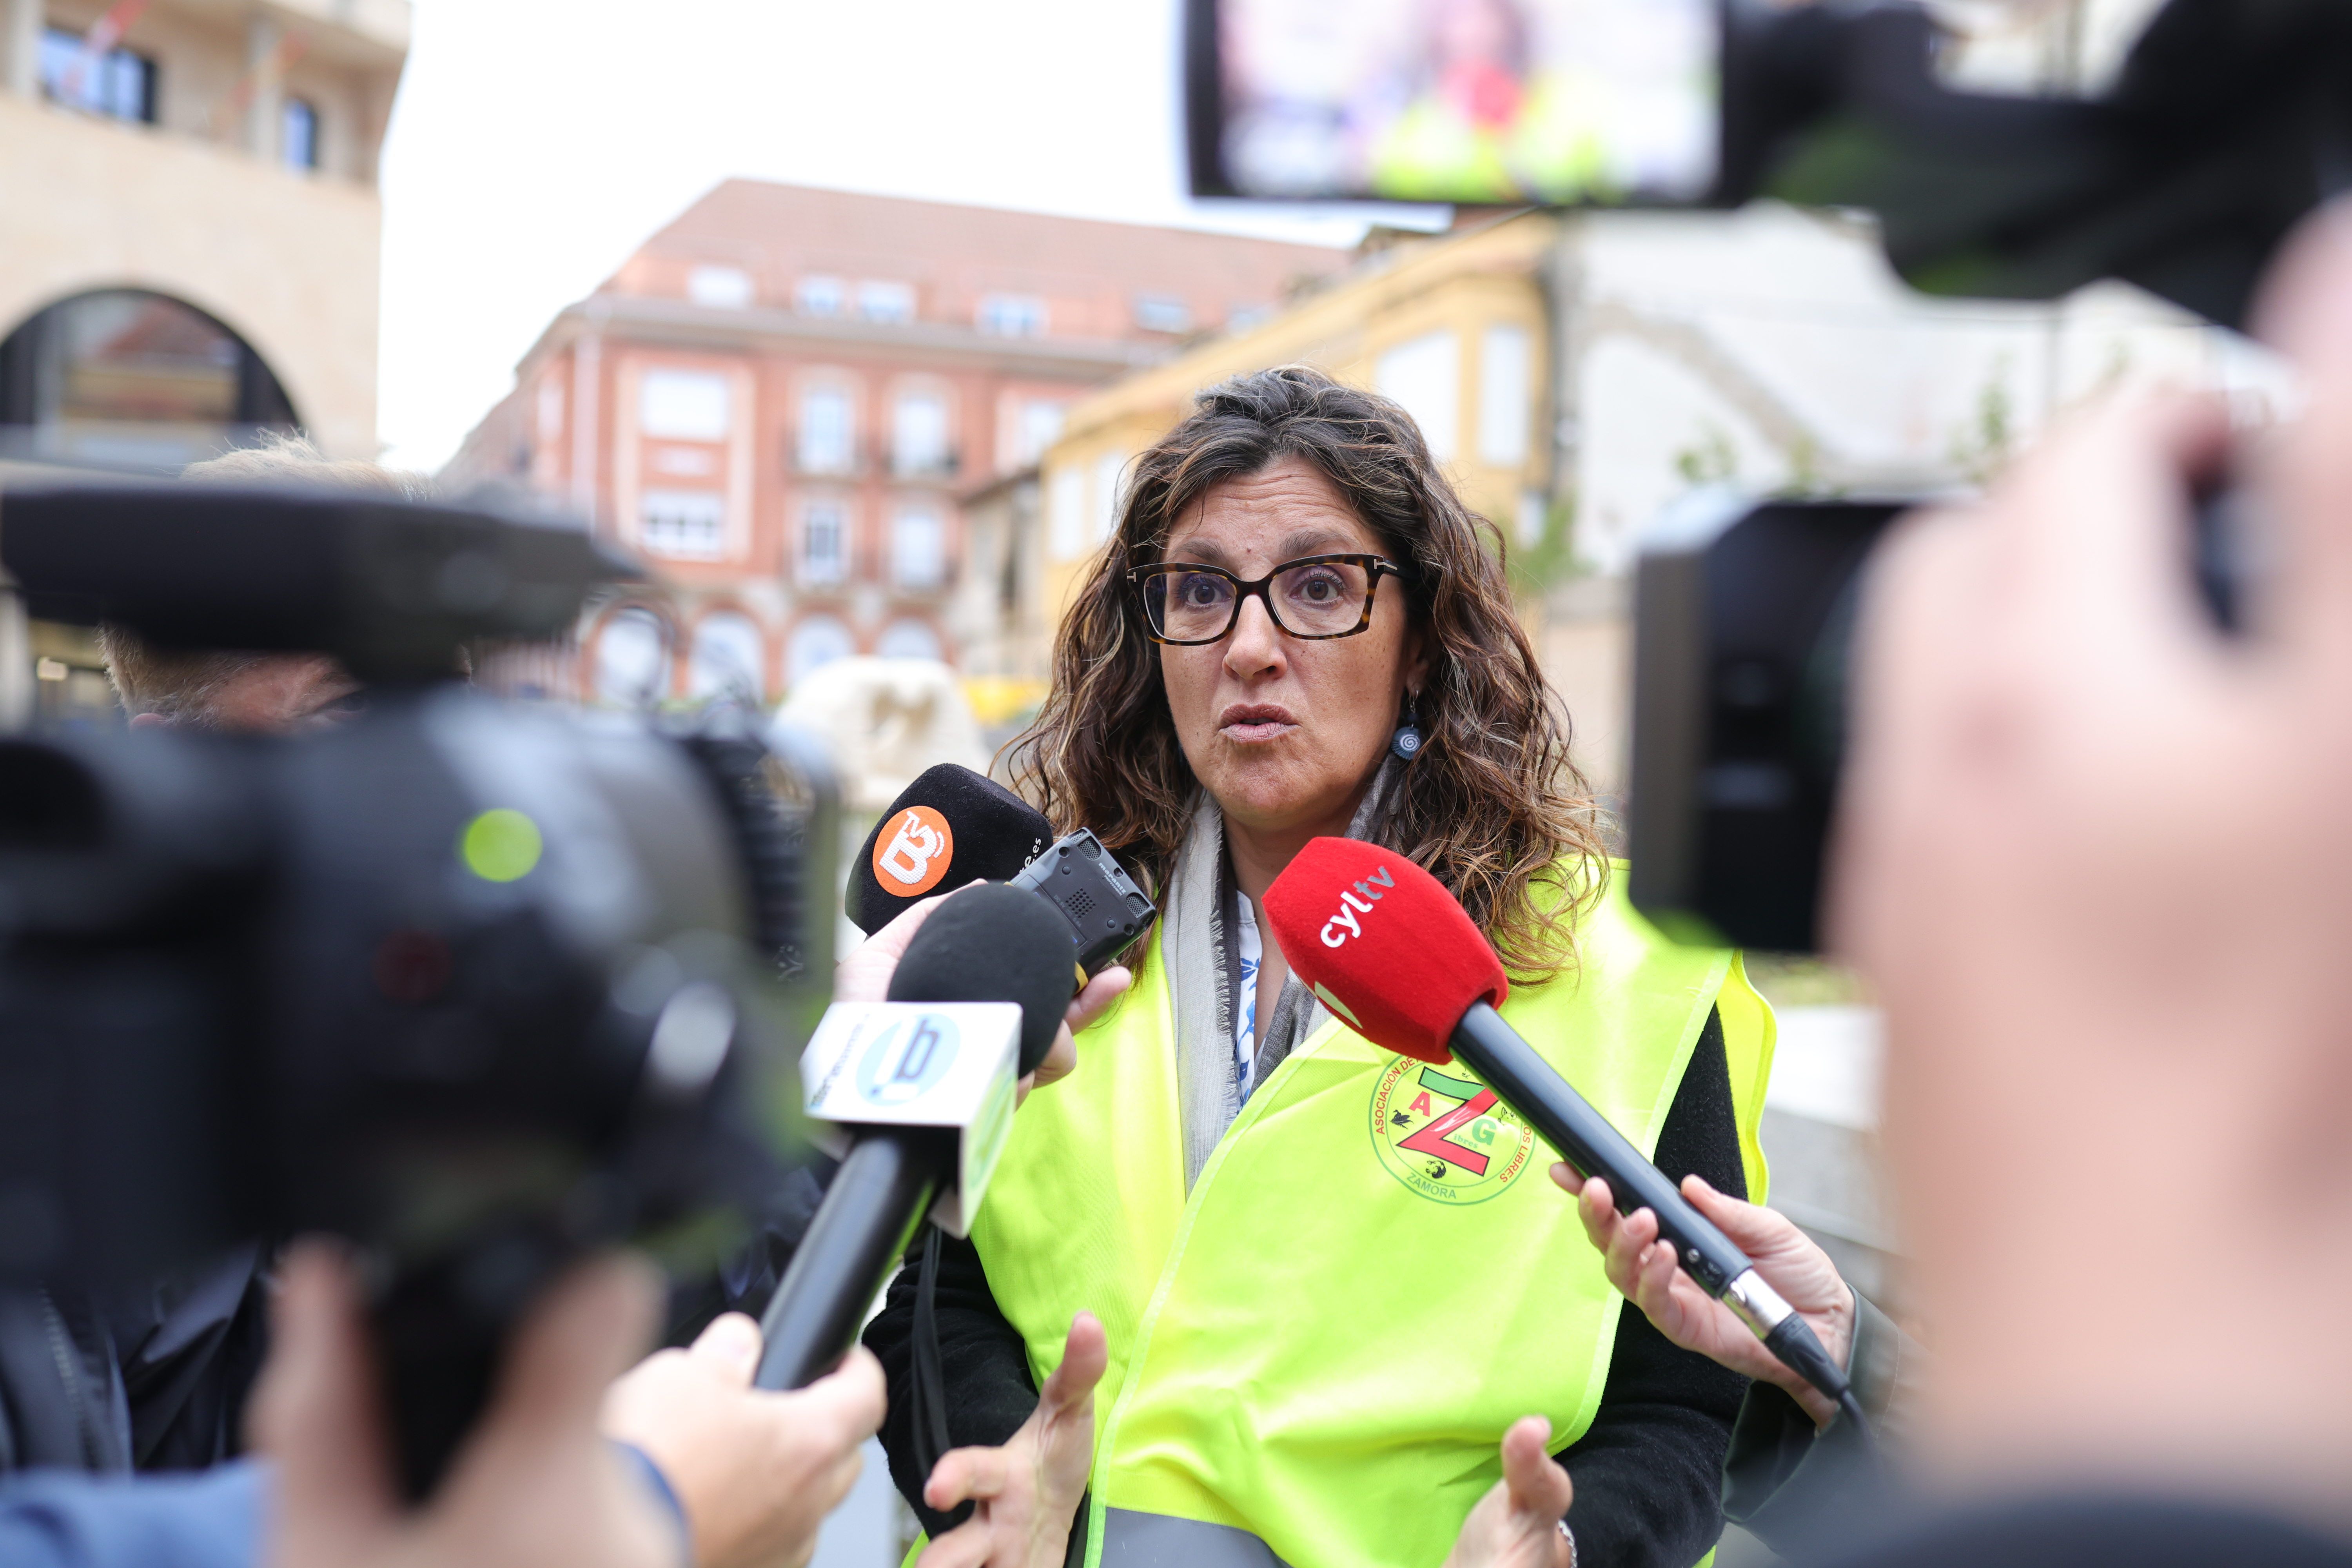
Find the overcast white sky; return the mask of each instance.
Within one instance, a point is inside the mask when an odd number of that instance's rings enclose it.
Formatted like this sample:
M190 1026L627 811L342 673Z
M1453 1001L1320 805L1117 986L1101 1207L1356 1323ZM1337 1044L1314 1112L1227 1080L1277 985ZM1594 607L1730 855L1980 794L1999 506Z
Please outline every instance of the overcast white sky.
M415 0L415 39L386 144L380 434L394 464L434 469L510 384L513 365L560 307L586 294L645 238L722 178L737 175L1129 221L1185 225L1330 243L1352 243L1374 211L1411 223L1412 209L1260 207L1187 199L1178 133L1176 0Z

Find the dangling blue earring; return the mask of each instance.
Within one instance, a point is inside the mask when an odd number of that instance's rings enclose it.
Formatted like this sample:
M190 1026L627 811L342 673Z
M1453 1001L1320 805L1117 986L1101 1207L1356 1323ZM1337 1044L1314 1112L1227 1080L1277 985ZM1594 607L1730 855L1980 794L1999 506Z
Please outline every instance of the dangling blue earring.
M1390 750L1400 760L1410 763L1423 747L1424 738L1418 725L1415 696L1408 691L1402 722L1394 732Z

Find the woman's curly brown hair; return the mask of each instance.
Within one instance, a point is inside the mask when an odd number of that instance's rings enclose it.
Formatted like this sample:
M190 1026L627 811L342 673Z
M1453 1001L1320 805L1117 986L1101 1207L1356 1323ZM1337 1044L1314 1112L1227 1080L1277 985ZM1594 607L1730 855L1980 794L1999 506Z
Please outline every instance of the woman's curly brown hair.
M1160 560L1173 525L1214 486L1297 456L1325 475L1402 567L1410 614L1426 636L1427 679L1417 704L1425 746L1407 767L1390 830L1397 846L1454 892L1517 979L1536 981L1557 973L1572 954L1572 919L1598 893L1608 868L1597 807L1570 753L1570 724L1514 612L1497 529L1467 510L1438 470L1412 418L1395 404L1302 365L1246 374L1198 395L1195 412L1137 459L1116 528L1056 636L1052 689L1036 719L1009 748L1012 780L1065 831L1087 826L1157 893L1171 873L1198 787L1173 728L1155 644L1145 635L1126 572Z

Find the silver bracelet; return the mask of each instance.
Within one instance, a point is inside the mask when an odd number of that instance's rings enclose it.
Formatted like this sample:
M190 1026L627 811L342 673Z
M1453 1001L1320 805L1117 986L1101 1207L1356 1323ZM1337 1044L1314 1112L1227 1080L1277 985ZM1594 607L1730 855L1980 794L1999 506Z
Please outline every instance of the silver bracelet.
M1558 1527L1560 1534L1567 1543L1570 1551L1569 1568L1578 1568L1578 1552L1575 1538L1565 1519L1558 1521Z

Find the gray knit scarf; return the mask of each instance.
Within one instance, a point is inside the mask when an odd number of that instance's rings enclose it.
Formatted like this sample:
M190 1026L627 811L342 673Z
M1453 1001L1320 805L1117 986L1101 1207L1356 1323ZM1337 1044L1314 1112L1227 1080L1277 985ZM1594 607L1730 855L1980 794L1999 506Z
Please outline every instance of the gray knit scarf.
M1234 1062L1233 1018L1240 966L1230 938L1241 897L1225 847L1222 810L1203 791L1197 803L1169 886L1160 918L1160 957L1167 963L1176 1036L1177 1072L1188 1191L1244 1101ZM1328 1013L1293 973L1286 979L1270 1016L1258 1027L1252 1086L1261 1086L1294 1048L1330 1017ZM1387 756L1351 821L1347 837L1381 843L1392 817L1391 805L1404 763ZM1261 930L1262 941L1272 942L1272 932Z

